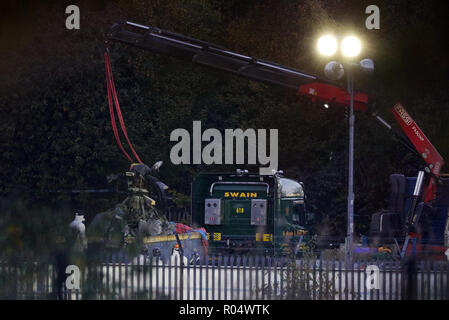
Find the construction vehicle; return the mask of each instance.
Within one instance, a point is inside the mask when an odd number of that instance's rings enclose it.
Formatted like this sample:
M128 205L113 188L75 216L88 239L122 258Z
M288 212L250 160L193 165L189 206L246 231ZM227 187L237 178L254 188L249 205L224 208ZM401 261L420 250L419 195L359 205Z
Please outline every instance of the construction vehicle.
M288 255L297 255L301 253L307 244L308 232L313 220L313 214L306 210L304 187L302 183L284 177L281 171L268 175L251 174L246 170L237 169L236 173L201 173L192 181L192 214L194 225L206 225L211 252L235 254L254 254L267 255L271 254Z
M439 179L436 196L431 201L425 202L423 195L423 187L424 171L420 171L417 177L406 177L402 174L391 174L390 179L390 196L387 208L373 214L370 226L370 239L372 245L377 247L389 246L397 251L402 259L407 256L415 256L436 259L444 259L444 253L449 247L448 237L449 233L449 179L444 177ZM398 244L403 243L402 247Z
M444 164L444 160L416 123L403 107L398 103L393 107L392 111L396 120L407 137L396 135L405 146L411 151L422 158L425 164L424 168L418 172L417 177L406 177L400 174L394 174L390 176L391 187L390 191L389 208L373 214L370 229L370 234L373 242L395 243L401 257L404 258L408 254L425 256L435 258L443 258L447 246L444 242L449 216L449 179L441 177L441 168ZM390 130L393 128L381 118L376 116L378 120ZM404 240L402 247L399 249L398 240ZM408 246L411 239L413 246ZM427 183L425 186L426 178L427 173Z
M399 183L400 187L392 190L392 195L401 195L402 199L393 199L390 210L374 214L371 226L371 234L381 242L390 241L396 242L404 240L401 251L403 257L407 251L408 243L411 238L416 239L421 228L419 223L429 220L437 226L439 231L434 236L442 243L448 236L448 196L447 181L439 175L443 164L444 160L410 116L399 103L391 109L403 132L397 132L382 118L373 109L374 104L366 93L356 91L353 95L353 107L357 110L369 111L373 117L389 129L400 142L404 144L407 148L421 157L426 165L416 179L393 178L394 184ZM323 103L347 107L351 96L338 82L329 81L296 69L230 51L220 46L202 41L164 30L127 21L118 21L106 33L107 41L117 41L162 54L173 56L189 60L194 63L225 71L251 80L278 85L285 88L295 90L298 94ZM404 180L410 188L414 189L410 199L406 199ZM398 206L405 209L391 209ZM422 187L425 182L426 186Z

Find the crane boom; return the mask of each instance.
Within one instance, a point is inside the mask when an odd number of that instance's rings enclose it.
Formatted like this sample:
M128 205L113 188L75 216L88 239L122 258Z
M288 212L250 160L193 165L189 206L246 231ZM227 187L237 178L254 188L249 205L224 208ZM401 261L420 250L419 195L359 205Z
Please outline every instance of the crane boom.
M295 91L300 95L307 96L325 103L332 103L347 106L349 102L349 93L339 84L296 69L230 51L220 46L168 31L127 21L118 21L106 33L106 37L112 41L117 41L142 48L157 53L187 59L194 63L225 71L252 80L280 86ZM363 93L354 93L354 108L367 110L368 96Z
M112 26L106 33L107 38L111 40L118 41L140 47L157 53L169 55L191 60L192 62L230 72L250 79L278 85L296 90L303 84L317 81L324 82L329 82L312 75L298 70L248 56L232 52L220 46L195 39L182 35L168 31L127 21L120 21Z

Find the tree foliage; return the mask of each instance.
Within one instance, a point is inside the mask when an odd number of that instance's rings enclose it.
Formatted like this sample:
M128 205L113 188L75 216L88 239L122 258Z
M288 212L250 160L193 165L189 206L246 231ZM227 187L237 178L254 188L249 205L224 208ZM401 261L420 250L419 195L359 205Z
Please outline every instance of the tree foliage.
M437 3L377 1L381 11L381 30L365 30L365 3L357 1L219 0L131 1L116 0L112 1L80 1L81 30L64 29L64 1L27 5L9 19L2 20L2 30L18 31L13 34L2 32L2 38L10 44L1 46L0 104L2 111L0 134L2 160L0 164L0 190L4 194L15 192L56 201L55 194L48 191L105 187L107 174L127 170L128 164L115 143L110 124L106 96L104 61L104 33L118 18L151 25L222 45L232 50L319 74L326 61L316 56L314 47L316 36L327 29L342 33L350 29L362 35L368 45L365 54L376 61L376 75L356 79L357 86L382 98L378 110L387 114L394 101L401 101L444 157L449 155L449 140L446 81L448 65L438 42L444 35L442 10L437 10ZM170 132L178 127L191 130L192 120L202 120L202 128L279 128L279 151L280 167L287 175L304 181L310 206L320 221L325 221L322 232L344 235L346 206L347 146L347 116L344 109L326 109L282 89L246 80L169 57L161 56L121 44L111 46L113 72L129 135L140 156L148 165L160 159L165 163L161 170L161 179L180 193L189 194L192 177L201 170L223 170L222 167L200 165L176 166L170 163ZM356 114L355 177L357 230L365 233L371 213L385 205L389 175L397 171L413 176L422 163L394 141L368 114Z

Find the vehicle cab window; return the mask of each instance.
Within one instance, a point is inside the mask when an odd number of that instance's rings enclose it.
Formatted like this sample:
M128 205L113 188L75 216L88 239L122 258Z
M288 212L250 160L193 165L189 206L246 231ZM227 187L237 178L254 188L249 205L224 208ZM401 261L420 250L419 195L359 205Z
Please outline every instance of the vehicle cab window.
M304 191L302 185L296 181L286 178L281 178L279 182L280 186L281 194L281 198L303 198L304 196Z
M279 179L280 194L282 202L281 207L287 219L291 223L302 226L306 223L305 218L305 214L304 191L303 186L297 181L286 178Z

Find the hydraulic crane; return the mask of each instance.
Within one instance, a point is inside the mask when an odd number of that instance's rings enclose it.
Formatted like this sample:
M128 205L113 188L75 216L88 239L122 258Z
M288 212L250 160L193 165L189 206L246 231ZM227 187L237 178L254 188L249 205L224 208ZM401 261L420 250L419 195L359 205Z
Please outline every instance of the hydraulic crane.
M350 94L339 84L299 70L234 52L220 46L168 31L127 21L118 21L106 33L107 41L116 41L131 45L160 54L167 55L189 60L194 63L225 71L252 80L276 85L296 91L299 95L308 97L316 101L345 107L349 105ZM416 209L426 203L429 207L436 197L438 181L441 183L440 173L444 160L419 127L399 102L393 106L392 112L404 134L394 130L391 125L372 110L373 101L365 92L354 92L354 110L370 111L373 116L393 133L395 137L411 151L420 156L426 164L424 170L428 177L427 187L420 188L424 181L424 172L419 173L413 196L413 202L409 211L402 223L407 236L403 249L407 248L408 239L414 230L419 220L420 211Z

